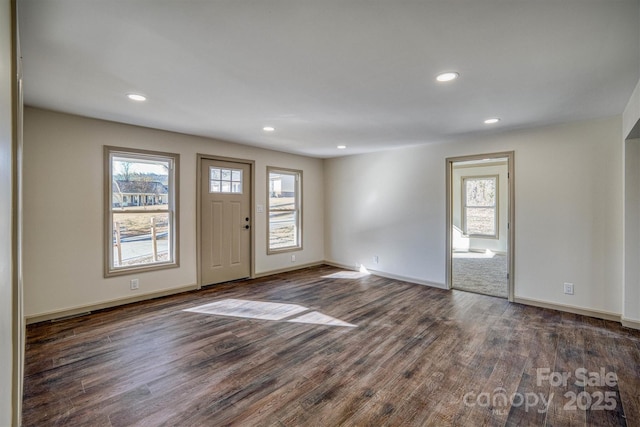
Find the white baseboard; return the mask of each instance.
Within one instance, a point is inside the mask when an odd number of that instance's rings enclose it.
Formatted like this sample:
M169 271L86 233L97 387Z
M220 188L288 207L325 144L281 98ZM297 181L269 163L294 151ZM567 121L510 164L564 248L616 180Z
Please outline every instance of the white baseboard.
M193 290L197 290L197 285L193 284L177 288L155 292L142 294L138 294L135 296L116 299L100 303L74 307L72 308L31 315L25 317L26 325L30 324L76 316L90 313L94 311L142 301L176 294Z
M542 308L546 308L576 314L607 320L621 322L621 315L617 313L583 308L562 304L554 303L533 299L519 297L515 297L513 302Z
M135 296L111 300L105 302L33 315L24 317L26 324L30 324L80 315L103 309L180 293L199 289L196 284L184 286L157 292L141 294ZM551 309L619 322L626 327L640 330L640 321L626 318L617 313L589 309L527 298L515 297L513 302L538 307ZM257 278L288 272L325 264L343 269L357 271L356 265L350 266L334 261L327 260L259 273L253 276ZM447 289L445 284L432 282L412 277L399 275L391 273L368 269L371 274L378 276L401 281L443 289Z
M444 283L437 283L416 278L407 276L398 275L391 273L383 272L375 270L367 270L371 273L378 276L396 280L427 286L448 290Z
M359 269L354 266L350 266L335 261L325 260L323 263L327 265L348 270L355 271L359 271L357 270Z
M269 276L298 270L306 268L313 267L325 264L325 261L320 261L316 262L308 263L280 269L267 271L259 273L254 274L254 278L260 278Z
M31 315L25 317L25 322L27 325L46 321L56 320L88 314L94 311L128 304L181 293L201 289L195 284L167 290L136 295L131 297L120 298L99 303L86 305L65 309ZM255 278L263 277L267 276L315 266L324 264L321 260L320 262L310 263L289 268L275 270L254 275Z
M401 281L427 286L433 287L441 289L447 289L445 284L442 284L407 276L398 275L391 273L384 272L367 268L367 271L372 274L378 276ZM358 269L354 266L349 266L333 261L324 260L324 264L330 265L335 267L349 270L358 271Z
M622 317L621 320L621 324L625 327L640 330L640 320L635 320Z

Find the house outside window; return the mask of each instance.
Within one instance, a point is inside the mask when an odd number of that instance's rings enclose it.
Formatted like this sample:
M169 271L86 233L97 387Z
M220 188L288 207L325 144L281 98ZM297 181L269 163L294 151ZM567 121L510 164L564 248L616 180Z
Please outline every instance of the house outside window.
M179 155L175 154L125 148L105 146L105 169L104 173L105 185L105 277L178 266L178 252L177 248L178 230L178 190L177 182L179 163Z
M301 212L302 202L302 171L296 170L267 167L268 181L268 254L302 249Z

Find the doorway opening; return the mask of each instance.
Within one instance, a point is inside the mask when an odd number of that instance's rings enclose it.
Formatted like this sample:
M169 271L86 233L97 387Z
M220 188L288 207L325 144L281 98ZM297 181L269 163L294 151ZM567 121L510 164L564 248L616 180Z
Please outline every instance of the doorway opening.
M446 278L448 288L484 294L513 300L513 284L514 202L514 173L514 152L495 153L451 158L446 159L447 181L447 255Z

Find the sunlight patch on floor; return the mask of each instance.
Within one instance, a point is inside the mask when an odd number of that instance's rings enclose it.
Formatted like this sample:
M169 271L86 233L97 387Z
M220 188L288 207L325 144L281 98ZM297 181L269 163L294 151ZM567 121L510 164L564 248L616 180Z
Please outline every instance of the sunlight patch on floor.
M237 299L226 299L195 307L182 310L183 311L204 314L242 318L300 323L323 325L330 326L357 327L357 326L316 311L309 312L310 309L301 305ZM298 315L305 312L305 314Z
M316 311L313 311L299 316L293 319L288 320L288 322L301 323L316 324L332 326L357 327L357 325L354 325L335 318Z
M368 276L371 274L364 265L360 265L359 271L348 271L344 270L328 275L322 276L323 278L338 279L356 279Z
M184 310L185 311L217 315L246 318L266 320L281 320L308 310L308 308L295 304L290 304L234 299L225 299L208 304Z
M335 279L356 279L368 276L369 274L368 272L354 271L341 271L328 275L322 276L322 278Z

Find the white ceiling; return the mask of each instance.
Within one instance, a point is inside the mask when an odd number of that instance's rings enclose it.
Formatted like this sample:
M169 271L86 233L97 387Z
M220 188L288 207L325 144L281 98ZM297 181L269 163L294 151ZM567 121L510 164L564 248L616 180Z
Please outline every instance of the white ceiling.
M329 157L457 139L471 135L617 115L623 111L640 76L640 0L228 0L18 0L26 104L70 113L197 135L312 156ZM437 73L451 70L459 71L461 78L454 83L435 83ZM135 103L124 96L132 91L149 97L145 103ZM498 125L484 125L484 118L501 116ZM274 125L276 132L266 133L261 128ZM336 150L338 144L348 145L347 150Z

